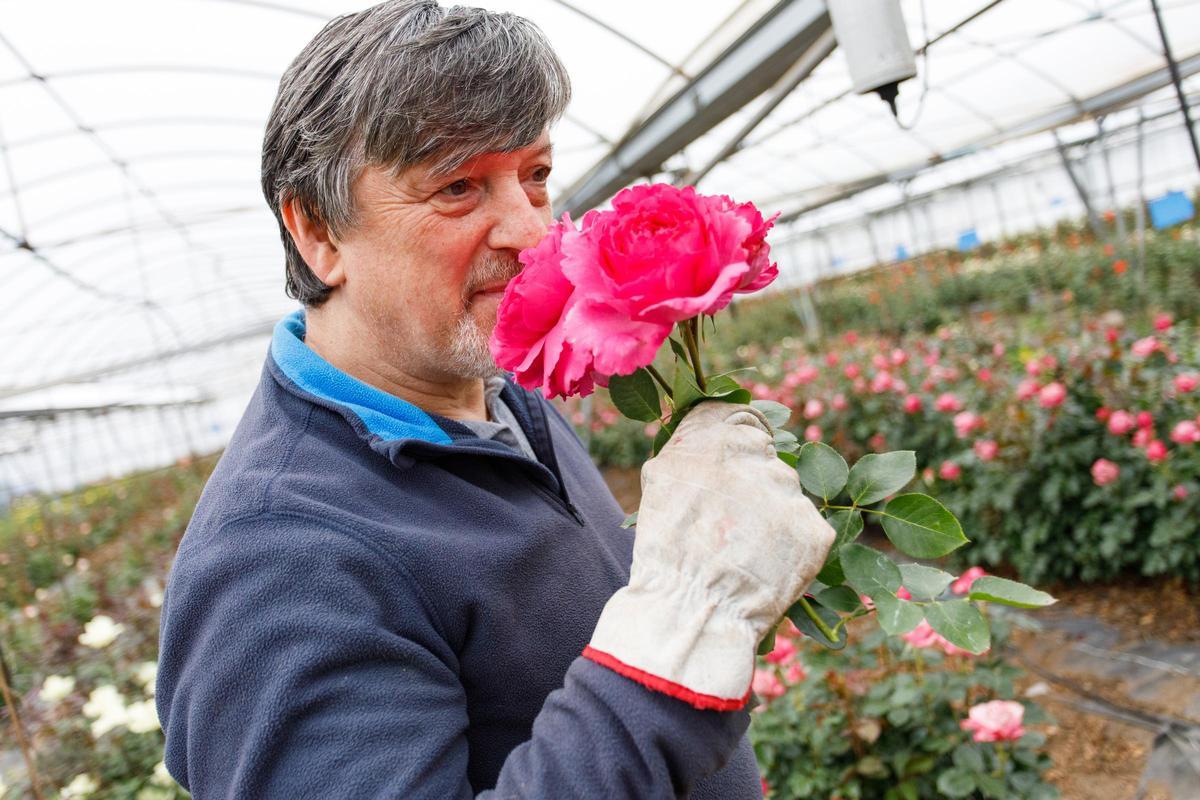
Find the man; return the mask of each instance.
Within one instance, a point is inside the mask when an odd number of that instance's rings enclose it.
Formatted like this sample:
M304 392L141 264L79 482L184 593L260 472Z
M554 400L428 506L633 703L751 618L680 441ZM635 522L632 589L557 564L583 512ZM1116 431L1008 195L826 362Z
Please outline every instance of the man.
M566 421L544 400L499 375L486 346L502 291L520 267L516 254L540 241L552 217L545 181L552 166L548 129L570 99L567 75L539 30L519 17L466 8L441 9L433 0L394 0L330 22L283 75L263 147L263 190L281 225L290 293L306 307L277 326L258 389L197 507L175 560L163 610L157 704L167 739L166 764L196 798L748 798L762 796L754 756L743 734L755 645L820 568L834 534L775 456L765 420L749 407L712 403L693 410L663 452L646 466L638 536L619 527L623 515Z

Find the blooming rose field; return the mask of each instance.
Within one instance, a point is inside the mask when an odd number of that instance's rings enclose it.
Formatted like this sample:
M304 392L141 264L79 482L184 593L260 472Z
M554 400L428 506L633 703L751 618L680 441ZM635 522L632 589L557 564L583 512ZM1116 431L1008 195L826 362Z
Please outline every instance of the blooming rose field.
M969 256L945 252L818 285L813 297L825 336L807 339L796 295L784 292L739 302L706 331L706 349L720 370L754 366L759 374L738 376L758 395L796 408L789 427L800 439L821 440L848 456L899 448L916 451L920 483L958 516L971 543L953 553L957 595L983 570L1048 586L1085 587L1098 593L1138 575L1172 580L1176 594L1200 600L1200 255L1194 226L1151 236L1141 270L1133 247L1109 248L1076 227L1015 239ZM152 712L159 606L171 558L215 457L209 457L55 497L22 498L0 518L0 636L12 691L45 797L167 798L187 796L160 767L163 737ZM1089 797L1078 782L1057 781L1054 764L1072 754L1055 746L1058 709L1045 708L1020 690L1029 680L1008 656L1010 642L1022 636L1018 617L992 612L992 648L978 657L963 653L925 626L896 638L871 629L836 652L817 647L786 627L759 664L752 735L770 796L778 798ZM634 468L650 453L646 424L620 418L602 393L563 404L603 467ZM29 782L6 711L0 747L0 797L29 797Z

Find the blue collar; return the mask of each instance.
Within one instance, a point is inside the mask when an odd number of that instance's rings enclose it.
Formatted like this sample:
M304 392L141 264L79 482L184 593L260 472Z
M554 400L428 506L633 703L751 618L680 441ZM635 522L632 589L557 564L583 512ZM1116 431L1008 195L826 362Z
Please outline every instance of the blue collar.
M367 384L334 367L304 342L306 327L304 312L301 308L285 317L275 326L270 350L271 356L284 375L303 391L343 407L358 418L369 432L383 440L415 439L436 444L451 444L451 438L427 413L410 403Z

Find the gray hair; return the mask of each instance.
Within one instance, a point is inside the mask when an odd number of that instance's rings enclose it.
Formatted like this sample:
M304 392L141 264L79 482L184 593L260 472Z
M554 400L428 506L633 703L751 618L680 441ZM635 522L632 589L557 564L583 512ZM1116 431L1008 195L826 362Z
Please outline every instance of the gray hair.
M564 113L571 93L568 75L539 27L519 16L460 6L441 8L435 0L388 0L363 11L332 19L302 51L283 74L264 134L261 177L264 194L279 223L286 259L288 295L311 307L322 304L332 291L307 266L283 223L280 206L293 199L309 219L323 223L335 237L354 226L356 217L351 188L362 168L369 164L391 169L395 174L417 163L427 164L437 175L452 172L472 157L488 152L509 152L529 145Z

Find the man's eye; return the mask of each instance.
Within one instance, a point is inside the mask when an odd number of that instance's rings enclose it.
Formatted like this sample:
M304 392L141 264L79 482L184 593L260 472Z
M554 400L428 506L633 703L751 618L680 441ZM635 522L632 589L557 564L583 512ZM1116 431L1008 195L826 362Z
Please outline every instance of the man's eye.
M444 187L441 191L444 194L455 197L462 196L466 194L470 187L469 181L465 179L460 179Z
M539 167L534 171L533 176L536 181L541 182L545 182L548 178L551 171L551 167Z

